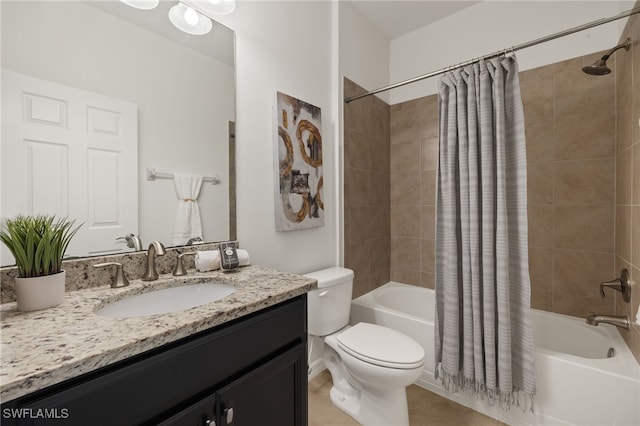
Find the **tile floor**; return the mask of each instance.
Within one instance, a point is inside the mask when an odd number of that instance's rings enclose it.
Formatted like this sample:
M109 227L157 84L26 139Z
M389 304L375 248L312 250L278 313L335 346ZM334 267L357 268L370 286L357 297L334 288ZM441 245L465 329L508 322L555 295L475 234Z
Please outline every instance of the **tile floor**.
M407 393L410 421L411 426L500 426L505 424L416 386L412 385L407 388ZM326 369L311 381L308 386L309 426L357 426L360 424L334 406L329 399L329 392L332 385L330 373Z

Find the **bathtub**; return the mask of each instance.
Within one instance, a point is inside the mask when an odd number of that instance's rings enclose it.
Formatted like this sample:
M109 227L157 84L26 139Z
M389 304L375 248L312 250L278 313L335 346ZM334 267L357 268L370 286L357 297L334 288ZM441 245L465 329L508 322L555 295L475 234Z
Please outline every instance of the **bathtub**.
M640 368L615 327L602 324L596 327L587 325L583 319L532 309L532 325L536 350L535 358L537 383L537 391L533 414L514 406L509 412L488 404L463 392L449 393L434 378L434 332L433 321L435 306L435 294L433 290L391 282L352 301L351 323L368 322L387 326L409 335L424 347L426 355L425 371L415 384L510 425L623 425L640 426ZM608 357L611 348L614 356Z

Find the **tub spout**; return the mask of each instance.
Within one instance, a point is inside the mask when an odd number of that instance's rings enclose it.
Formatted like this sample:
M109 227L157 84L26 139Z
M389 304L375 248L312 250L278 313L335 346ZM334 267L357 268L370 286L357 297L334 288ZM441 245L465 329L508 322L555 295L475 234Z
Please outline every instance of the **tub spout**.
M596 326L600 323L604 323L614 325L614 326L628 330L630 329L630 324L628 316L618 316L600 315L590 312L586 319L586 323L590 325Z

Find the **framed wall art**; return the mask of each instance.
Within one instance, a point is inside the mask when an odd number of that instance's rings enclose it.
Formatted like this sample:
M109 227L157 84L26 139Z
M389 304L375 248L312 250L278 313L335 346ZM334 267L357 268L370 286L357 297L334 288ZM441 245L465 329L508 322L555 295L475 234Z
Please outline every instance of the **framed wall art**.
M321 109L308 103L277 91L276 99L275 126L276 159L278 182L276 186L276 231L289 231L324 226L324 202L322 196L323 180L321 118Z

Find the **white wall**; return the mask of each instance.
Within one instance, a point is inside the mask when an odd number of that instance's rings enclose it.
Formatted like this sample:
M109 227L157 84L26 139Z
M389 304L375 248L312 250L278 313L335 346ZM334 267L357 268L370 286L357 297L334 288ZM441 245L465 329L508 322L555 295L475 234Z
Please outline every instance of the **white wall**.
M237 216L238 236L241 246L250 251L252 262L290 272L303 273L335 265L337 257L336 183L337 115L337 86L334 9L334 2L318 1L275 2L271 1L239 1L233 14L219 17L219 21L236 31L237 123L236 131L237 173ZM325 226L313 229L287 232L275 232L275 207L276 165L274 159L274 125L273 108L276 91L284 92L321 108L322 124L325 213Z
M532 40L605 17L616 15L625 4L631 9L634 2L598 1L484 1L458 13L391 41L390 80L394 83ZM617 44L620 32L616 21L605 25L519 51L517 55L521 71L598 51L609 49ZM391 91L390 99L392 104L437 93L437 76L429 79Z
M387 85L389 81L390 46L388 39L366 20L364 16L348 1L341 1L339 11L339 65L341 75L348 78L369 91ZM389 103L389 91L376 95L386 102Z
M204 238L209 242L229 239L228 199L228 120L234 120L235 105L227 100L234 96L234 71L232 67L82 3L50 1L43 8L41 2L3 2L2 66L8 69L65 85L133 102L138 105L139 165L139 232L145 245L156 238L171 246L176 200L175 189L171 180L146 181L146 167L166 172L182 172L206 175L216 173L225 178L222 185L203 184L199 201L203 219Z

